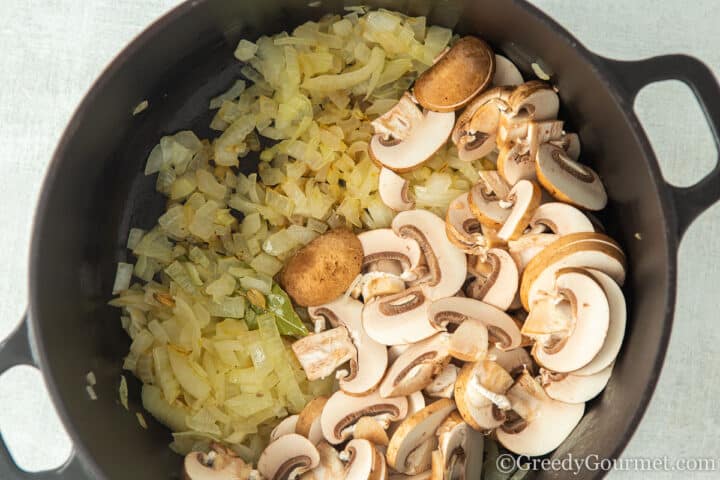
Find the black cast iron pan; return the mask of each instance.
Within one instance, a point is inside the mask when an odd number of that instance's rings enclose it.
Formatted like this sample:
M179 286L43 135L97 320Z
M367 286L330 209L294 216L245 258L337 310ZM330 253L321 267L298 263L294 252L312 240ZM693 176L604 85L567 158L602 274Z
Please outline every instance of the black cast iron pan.
M129 226L152 227L165 202L154 190L154 179L142 175L146 155L161 136L188 128L209 137L208 99L227 88L240 73L231 53L238 40L281 31L329 12L342 13L342 0L324 0L319 7L310 8L305 0L196 0L186 2L154 24L127 47L101 76L75 113L54 155L37 210L30 263L30 299L27 319L0 348L0 373L19 363L41 367L51 395L75 446L71 459L60 470L29 474L18 469L0 440L0 479L113 479L154 480L178 478L181 460L166 447L170 439L167 430L152 421L148 432L140 428L134 417L118 405L117 386L129 340L120 327L117 311L107 306L116 262L126 259L125 241ZM693 187L676 188L663 181L655 156L632 108L636 93L648 83L675 78L689 85L702 105L717 145L720 133L720 89L711 71L697 60L680 54L620 63L591 54L566 31L525 1L461 0L381 0L368 3L416 15L428 15L428 22L483 37L527 71L538 58L557 84L571 129L580 132L584 157L603 177L611 199L605 223L610 233L621 241L629 257L630 274L625 288L630 307L627 336L608 388L589 407L585 418L553 456L616 458L630 439L653 392L660 371L672 325L676 285L676 255L679 239L693 219L720 198L720 166ZM85 391L85 374L92 369L98 378L98 401L90 401ZM130 114L134 106L147 97L151 109L136 118ZM131 382L131 410L139 411L138 385ZM576 479L600 478L603 472L582 470ZM537 479L565 478L563 472L539 472Z

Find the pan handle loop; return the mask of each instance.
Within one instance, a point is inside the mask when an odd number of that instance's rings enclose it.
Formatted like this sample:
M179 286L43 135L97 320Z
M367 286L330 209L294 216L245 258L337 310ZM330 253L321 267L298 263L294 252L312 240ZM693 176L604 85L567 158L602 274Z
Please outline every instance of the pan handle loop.
M710 173L696 184L688 187L677 187L666 183L674 201L677 237L682 237L689 226L698 216L720 199L720 86L714 74L702 61L687 55L674 54L654 57L637 61L621 61L609 59L602 59L610 69L616 74L617 80L624 89L631 108L639 91L648 84L666 80L679 80L686 84L696 96L711 129L719 159Z
M0 431L0 479L5 480L78 480L90 478L84 471L77 455L73 452L67 462L58 469L40 472L26 472L19 468L15 463L5 443ZM23 365L38 366L33 356L29 333L29 325L26 314L17 328L4 342L0 343L0 375L14 366Z

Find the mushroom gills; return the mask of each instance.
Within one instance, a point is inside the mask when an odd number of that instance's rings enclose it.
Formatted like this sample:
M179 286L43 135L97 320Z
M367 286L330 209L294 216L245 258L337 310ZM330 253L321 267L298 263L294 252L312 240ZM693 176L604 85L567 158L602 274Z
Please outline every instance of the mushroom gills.
M507 251L497 248L493 248L488 251L486 255L489 270L486 275L478 275L465 289L465 293L468 297L483 301L502 310L506 310L512 305L519 287L519 272L515 262Z
M258 463L258 470L266 480L288 480L296 477L316 467L320 460L318 450L307 438L297 434L293 433L282 436L267 446L260 456Z
M446 333L439 333L429 338L412 345L395 360L389 369L384 380L380 384L379 392L382 397L406 396L412 393L419 391L428 386L450 361L449 347L450 343L450 335Z

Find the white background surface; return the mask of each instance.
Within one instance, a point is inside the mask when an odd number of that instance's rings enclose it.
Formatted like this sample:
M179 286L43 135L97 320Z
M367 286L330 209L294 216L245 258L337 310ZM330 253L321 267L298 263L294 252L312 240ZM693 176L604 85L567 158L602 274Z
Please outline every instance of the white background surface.
M151 22L180 1L176 0L0 0L0 249L0 340L15 327L27 303L26 269L32 214L49 157L71 113L95 78L120 49ZM720 358L720 330L718 326L717 287L720 283L720 269L715 267L720 257L720 209L712 208L690 228L680 250L679 287L675 328L659 386L641 425L625 452L625 457L720 457L720 417L717 406L720 393L716 367ZM535 4L548 12L594 52L621 59L633 59L664 53L689 53L707 62L717 73L720 69L720 1L638 0L534 0ZM699 107L686 87L671 82L646 88L639 96L636 107L657 151L666 177L677 184L691 185L712 167L717 156ZM47 398L39 373L29 368L16 368L0 377L0 427L20 465L33 471L61 464L71 448ZM613 473L610 478L647 478L647 473ZM719 478L716 474L685 474L682 478ZM664 473L652 478L678 478L680 474Z

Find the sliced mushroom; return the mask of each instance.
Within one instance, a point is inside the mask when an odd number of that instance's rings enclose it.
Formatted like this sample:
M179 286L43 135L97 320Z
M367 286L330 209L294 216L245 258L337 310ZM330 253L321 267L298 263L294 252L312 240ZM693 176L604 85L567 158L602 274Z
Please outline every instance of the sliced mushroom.
M429 211L421 210L412 210L399 213L393 220L392 227L397 235L417 241L422 251L429 270L429 281L422 285L425 295L432 300L455 294L462 286L465 280L467 271L466 256L452 245L445 232L445 222L439 217Z
M486 358L495 362L508 372L514 378L520 375L523 371L527 370L533 375L536 370L535 365L528 351L524 348L517 348L509 350L502 350L495 347L491 347L488 352Z
M519 238L527 227L532 216L539 205L540 205L541 193L540 187L534 182L527 180L520 180L512 188L506 200L512 203L512 209L498 232L498 237L504 241L513 240Z
M527 145L519 142L508 145L504 145L500 147L497 160L497 168L498 172L507 183L514 186L519 180L535 180L537 176L535 160L531 155Z
M443 369L427 387L425 387L424 391L429 397L444 398L452 398L455 384L458 374L460 368L450 362Z
M428 319L439 329L445 329L449 323L459 324L469 318L479 320L485 324L488 330L489 340L500 348L505 349L517 348L522 340L518 326L510 316L501 310L484 302L469 298L449 297L434 301L428 309Z
M508 241L508 252L515 262L519 273L522 274L530 261L546 247L559 239L559 235L544 233L528 233L515 240Z
M457 146L459 159L463 161L471 161L487 156L496 148L496 135L500 118L500 112L508 108L507 101L512 91L511 87L492 88L474 99L459 117L451 136L453 143Z
M368 417L363 417L358 420L355 426L353 434L353 438L358 439L365 439L376 445L383 446L387 446L389 441L388 435L384 427L379 422L372 418Z
M484 253L487 249L487 243L482 234L481 225L470 209L469 202L469 193L464 193L459 196L449 205L446 217L446 232L449 239L455 246L464 252L470 254Z
M590 210L601 210L607 205L607 195L602 181L594 170L571 159L563 149L554 145L547 143L540 146L536 159L536 166L538 179L551 195L561 201Z
M438 442L438 450L433 452L432 463L432 480L480 479L482 475L484 438L482 434L469 427L457 412L453 412L437 430Z
M384 480L385 476L385 462L383 454L379 453L370 441L363 439L352 439L339 456L348 458L346 466L346 472L343 480Z
M400 293L406 289L406 284L400 277L394 274L378 271L374 271L363 275L361 282L360 289L363 300L366 303L376 297L390 295Z
M428 470L431 466L431 455L439 443L435 433L442 423L456 408L454 402L448 399L439 399L422 410L406 418L390 439L387 451L387 463L397 471L408 474L416 474Z
M525 372L515 383L508 392L507 397L511 402L514 410L518 415L511 421L506 423L495 431L499 441L505 448L519 455L538 456L546 454L557 448L570 434L582 417L584 412L584 403L570 404L554 400L548 397L542 388L529 373Z
M397 172L405 172L413 170L428 159L445 144L454 126L455 116L453 112L443 113L431 111L425 111L422 120L414 126L407 137L402 140L384 137L382 133L376 133L370 141L369 152L373 160L381 166Z
M547 120L543 121L533 121L528 123L527 134L525 141L527 145L531 160L534 161L540 146L545 143L554 141L558 141L562 138L563 132L563 121L555 120Z
M326 404L321 415L321 422L322 430L326 440L330 443L336 445L343 442L352 435L356 422L362 417L372 417L384 424L388 422L404 419L408 411L408 403L406 397L382 398L376 391L363 396L352 396L339 391L333 394Z
M312 381L328 377L333 374L338 367L350 360L357 358L358 354L346 328L341 326L310 335L295 341L292 345L293 352L303 368L308 379Z
M291 433L296 433L296 427L298 420L299 416L298 414L289 416L284 419L271 431L270 438L270 442L274 441L281 436Z
M477 37L467 36L460 39L431 67L420 75L414 84L413 91L418 103L429 110L441 112L452 112L464 106L469 102L490 83L493 77L495 68L495 56L489 45Z
M362 244L352 232L345 230L333 230L316 238L292 256L279 276L280 283L295 303L301 306L315 306L330 302L344 293L360 272L363 258Z
M581 149L581 145L579 137L576 133L566 133L558 139L549 141L553 144L563 149L572 160L578 161L580 155Z
M555 234L562 235L585 232L594 232L594 227L588 218L579 210L573 206L558 202L551 202L540 205L535 211L529 223L530 228L533 233L541 233L547 230Z
M319 396L308 402L299 415L295 432L296 433L305 437L315 445L323 440L323 434L320 420L323 409L329 399L324 396Z
M324 441L316 445L319 455L319 463L314 469L303 474L299 480L335 480L343 478L345 474L345 465L341 460L339 456L339 452L331 445Z
M602 370L589 376L578 375L571 373L560 373L547 370L541 368L541 379L543 387L548 396L556 400L568 403L583 403L590 400L600 394L607 384L612 373L613 363Z
M505 199L509 193L509 189L502 178L498 176L497 172L493 172L493 175L489 175L481 176L481 181L472 187L469 193L468 199L470 208L472 212L482 225L494 229L499 230L511 212L506 206L500 203Z
M379 392L382 397L388 397L405 396L421 390L429 385L448 363L450 359L449 349L450 335L446 333L439 333L427 339L411 346L394 361L380 385Z
M413 475L408 475L400 473L394 472L389 472L388 480L431 480L432 472L429 468L429 470Z
M383 345L394 345L414 343L427 338L439 331L428 321L427 310L430 300L426 295L422 286L416 286L394 295L385 296L376 298L366 304L362 312L363 323L364 329L370 338Z
M519 286L519 275L517 265L508 252L498 248L494 248L487 251L486 260L489 270L485 275L478 274L475 279L465 288L465 293L468 297L483 301L502 310L507 310L512 304Z
M506 418L504 412L510 409L510 404L505 394L512 385L513 380L509 373L496 363L488 360L483 360L479 362L466 363L461 370L455 386L455 401L462 417L473 429L482 431L491 429L502 425Z
M195 452L189 453L185 458L183 464L183 480L225 480L229 478L241 480L249 480L253 471L252 467L246 464L243 460L227 449L215 445L209 453Z
M495 73L491 84L497 87L502 86L516 86L522 84L524 80L520 72L513 62L503 56L496 54L495 57ZM475 477L467 477L471 479Z
M396 262L400 265L403 276L406 280L412 280L417 277L422 258L422 253L418 244L415 240L399 237L389 228L366 231L358 235L364 252L363 263L363 271L371 271L372 267L383 262Z
M258 470L266 480L288 480L300 475L316 467L320 460L318 450L307 438L295 433L282 436L267 446L260 456L258 463Z
M592 276L582 269L558 270L554 291L550 292L547 298L539 301L533 306L523 327L522 333L536 340L532 353L537 362L542 366L556 372L570 372L586 365L594 358L603 346L609 326L609 305L604 290Z
M449 350L450 354L455 358L464 361L478 361L484 358L487 353L488 345L488 328L482 321L472 318L468 318L463 321L452 334L450 339Z
M529 311L531 306L553 288L556 273L563 268L569 267L592 268L607 274L620 285L624 282L626 267L624 253L609 238L602 234L592 233L578 233L562 237L544 249L532 259L525 269L521 280L520 295L524 308Z
M526 115L530 120L537 121L552 120L557 118L559 107L559 98L556 92L547 84L543 82L533 80L518 86L513 92L508 100L511 110L514 115Z
M621 289L615 281L604 273L593 269L585 269L600 285L603 289L607 297L609 306L610 316L608 331L605 341L600 351L589 364L573 372L572 375L587 376L597 374L613 363L620 350L624 336L627 316L627 310L624 295Z
M339 385L342 390L351 394L360 395L370 391L377 386L384 375L388 364L388 355L386 346L374 341L366 332L362 322L363 304L359 301L343 296L330 303L319 307L311 307L308 311L311 318L325 318L333 325L343 325L348 330L357 350L357 358L350 359L350 374L340 379Z
M423 116L421 111L413 100L410 94L406 92L397 103L392 108L372 122L372 125L375 133L381 135L383 139L388 141L397 140L401 141L409 138L414 130L419 127L423 120Z
M381 199L387 206L396 211L404 211L414 208L415 203L412 199L409 190L409 181L405 179L390 169L385 168L381 168L378 183L378 191Z

